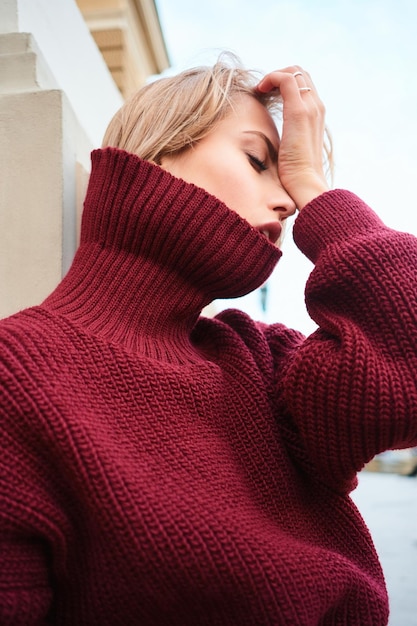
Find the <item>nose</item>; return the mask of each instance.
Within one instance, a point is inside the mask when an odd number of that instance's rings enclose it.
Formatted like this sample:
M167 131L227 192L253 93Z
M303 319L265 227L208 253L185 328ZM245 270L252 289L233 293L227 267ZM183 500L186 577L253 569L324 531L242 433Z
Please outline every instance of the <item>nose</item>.
M278 186L276 186L270 197L268 204L268 208L280 214L280 219L283 220L293 215L296 211L296 204L282 186L280 183Z

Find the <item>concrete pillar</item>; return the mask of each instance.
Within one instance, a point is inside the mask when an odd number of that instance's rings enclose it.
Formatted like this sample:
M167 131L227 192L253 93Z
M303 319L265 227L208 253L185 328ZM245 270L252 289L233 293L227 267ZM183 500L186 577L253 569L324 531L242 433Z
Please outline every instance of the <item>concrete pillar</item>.
M90 150L100 145L102 134L112 114L120 105L122 100L73 0L61 0L57 3L46 0L1 0L0 9L0 317L4 317L24 308L41 302L55 287L69 267L77 245L78 227L90 164ZM24 27L30 32L21 32Z
M84 141L86 154L90 148L75 120L64 93L59 90L31 35L15 33L0 35L0 168L2 175L0 198L0 316L6 316L29 305L38 303L53 289L67 269L75 251L77 240L77 209L76 142ZM78 185L84 184L87 175L79 165Z

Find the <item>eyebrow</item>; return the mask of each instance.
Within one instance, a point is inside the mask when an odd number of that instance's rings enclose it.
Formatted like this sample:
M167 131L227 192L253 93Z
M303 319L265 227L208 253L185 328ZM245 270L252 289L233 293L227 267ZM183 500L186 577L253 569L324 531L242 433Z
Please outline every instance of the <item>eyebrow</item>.
M270 158L273 163L277 163L278 161L278 153L277 151L268 137L263 133L259 131L251 130L247 130L249 131L242 131L246 134L254 134L258 136L263 139L266 144Z

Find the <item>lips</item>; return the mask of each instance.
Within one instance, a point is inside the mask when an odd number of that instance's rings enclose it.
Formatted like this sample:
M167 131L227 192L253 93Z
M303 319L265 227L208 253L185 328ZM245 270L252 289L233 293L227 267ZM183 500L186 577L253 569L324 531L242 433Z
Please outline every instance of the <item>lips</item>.
M272 223L266 224L259 227L257 229L261 233L273 244L275 245L279 239L282 231L282 227L281 223L277 221Z

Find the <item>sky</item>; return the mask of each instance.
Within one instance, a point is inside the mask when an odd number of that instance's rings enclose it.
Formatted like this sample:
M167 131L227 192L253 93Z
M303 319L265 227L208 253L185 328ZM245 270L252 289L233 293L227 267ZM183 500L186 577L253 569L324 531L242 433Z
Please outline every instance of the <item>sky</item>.
M237 54L246 67L264 72L296 64L309 71L326 106L327 122L334 142L335 172L333 186L353 191L369 204L390 227L417 235L417 201L415 190L417 179L417 3L413 0L265 0L213 0L199 4L193 0L156 0L163 33L171 62L170 74L188 67L214 62L220 51L226 49ZM278 321L307 333L316 329L304 306L304 286L312 267L295 246L289 229L283 248L283 256L268 283L267 311L261 311L259 292L235 301L219 302L217 307L234 306L246 310L253 316L268 322Z

